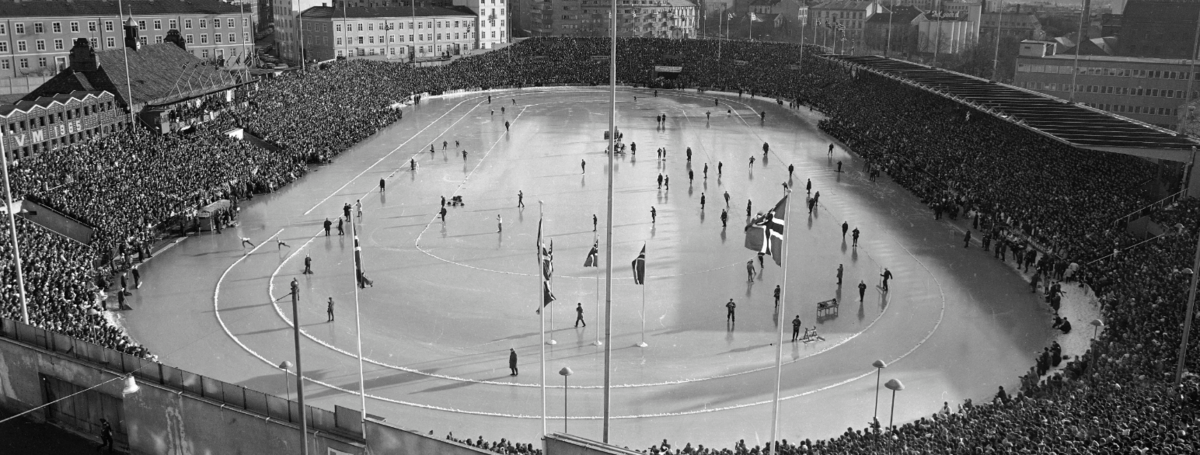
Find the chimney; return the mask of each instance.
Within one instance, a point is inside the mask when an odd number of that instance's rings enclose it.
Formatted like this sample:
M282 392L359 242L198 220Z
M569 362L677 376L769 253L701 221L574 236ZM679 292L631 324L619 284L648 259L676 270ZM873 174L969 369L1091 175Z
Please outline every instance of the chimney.
M125 41L125 46L133 50L137 51L140 46L140 42L138 38L139 29L136 22L131 16L125 23L124 27Z
M89 40L85 38L79 38L75 40L69 56L70 60L70 69L75 72L87 72L96 71L100 66L94 51L91 46Z
M180 30L172 29L167 31L167 35L164 39L164 42L172 43L176 45L182 49L186 50L186 44L179 31Z

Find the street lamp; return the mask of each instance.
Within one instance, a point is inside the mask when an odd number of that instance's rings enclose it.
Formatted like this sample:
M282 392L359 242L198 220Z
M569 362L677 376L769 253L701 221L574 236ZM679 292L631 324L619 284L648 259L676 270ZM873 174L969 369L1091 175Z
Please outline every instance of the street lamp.
M569 367L564 366L558 373L564 377L564 433L567 433L568 422L567 411L567 403L568 389L567 385L568 381L568 377L574 373Z
M1096 337L1099 329L1104 327L1103 321L1099 319L1094 319L1096 320L1091 321L1090 325L1092 325L1094 329L1093 336L1093 342Z
M881 371L882 369L887 367L886 363L881 360L875 360L872 364L873 367L877 368L877 380L875 400L875 405L873 419L872 424L877 424L877 414L878 400Z
M904 386L901 381L895 379L891 379L886 383L884 385L885 387L893 391L892 401L891 412L889 419L889 430L894 430L893 425L894 413L895 397L895 393L898 391L904 390Z
M288 384L288 379L287 374L293 366L291 362L285 360L278 366L283 374L284 381L285 385L285 392L287 400L290 401L290 387Z

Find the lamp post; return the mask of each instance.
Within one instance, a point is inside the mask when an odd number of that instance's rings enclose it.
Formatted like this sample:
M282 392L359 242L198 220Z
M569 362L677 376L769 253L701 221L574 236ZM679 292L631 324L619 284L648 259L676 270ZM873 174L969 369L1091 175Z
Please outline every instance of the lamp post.
M574 373L569 367L565 366L558 373L563 376L564 380L564 433L568 433L568 419L567 415L568 407L567 405L568 401L568 377Z
M1090 325L1092 325L1094 329L1092 340L1094 341L1098 333L1099 329L1104 327L1104 323L1100 319L1096 319L1092 321L1091 320Z
M289 361L285 360L278 366L283 374L284 381L285 385L285 395L288 401L290 401L290 387L288 383L287 372L292 368L293 364Z
M893 430L894 413L895 397L895 393L898 391L904 390L904 386L901 381L895 379L891 379L886 383L884 385L885 387L893 391L891 410L889 418L889 430Z
M875 404L872 425L877 424L877 413L879 393L879 388L881 376L881 370L887 366L885 362L881 360L875 360L872 364L873 367L877 368L877 379L875 399Z

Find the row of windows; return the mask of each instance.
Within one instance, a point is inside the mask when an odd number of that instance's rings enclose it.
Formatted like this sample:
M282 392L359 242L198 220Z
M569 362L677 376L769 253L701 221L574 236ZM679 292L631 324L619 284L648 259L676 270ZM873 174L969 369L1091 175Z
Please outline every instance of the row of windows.
M424 34L408 35L408 42L416 42L432 40L469 39L476 38L476 33L455 33L452 35L447 32L444 36L440 33L436 34ZM355 43L360 45L365 44L385 43L385 36L378 36L378 41L375 36L364 37L360 36L351 38L350 43ZM402 43L405 42L405 35L388 35L387 42L392 43L398 42ZM336 46L343 46L343 37L336 37ZM492 31L490 36L495 39L497 32ZM504 31L500 31L500 38L504 38ZM324 37L321 42L327 42ZM400 38L397 42L397 36Z
M8 159L10 160L22 158L27 158L38 153L50 150L55 150L62 146L84 142L100 135L106 135L116 131L123 130L127 123L121 122L89 129L83 131L59 138L53 138L48 141L34 144L27 146L8 150L9 154Z
M363 56L372 55L386 55L389 53L392 55L405 54L408 47L399 47L399 52L397 48L383 49L378 49L374 48L368 49L356 48L351 55ZM424 54L426 51L431 52L435 52L435 46L425 46L416 46L415 53ZM456 49L450 45L436 45L436 52L442 52ZM340 49L335 53L339 57L344 56L344 51Z
M216 33L211 36L214 44L222 44L227 37L228 43L237 43L237 37L235 33L230 33L226 35ZM64 51L68 42L66 39L54 39L51 44L53 50ZM47 51L46 40L35 40L33 49L36 51ZM16 41L16 52L27 52L29 49L27 42L23 40ZM107 48L116 48L116 38L111 36L106 38L106 43ZM10 51L8 42L0 41L0 53L6 53ZM199 44L208 44L210 35L206 34L199 35ZM188 34L184 36L186 43L190 44L194 44L194 38L192 34ZM164 39L164 35L158 35L154 37L155 43L162 43ZM140 36L139 38L142 44L148 44L148 36ZM98 48L98 43L96 38L89 38L92 44L93 48ZM249 42L249 33L243 33L243 42Z
M221 28L222 20L217 18L210 19L198 19L196 23L202 29L208 28L210 20L213 28ZM37 34L45 33L45 24L40 22L32 23L32 33ZM26 23L16 23L12 25L15 34L25 34L27 30ZM68 32L75 33L80 32L80 21L72 21L68 23ZM52 22L49 29L54 33L63 33L64 29L61 22ZM163 20L152 20L150 24L154 30L163 30ZM97 32L97 21L87 21L87 31L92 32ZM167 21L167 29L178 29L177 19L171 19ZM235 18L226 18L224 22L227 28L235 28ZM105 31L114 31L114 21L104 21ZM193 29L193 19L184 19L184 29ZM147 30L147 20L139 20L138 25L139 29ZM7 35L7 24L0 24L0 35ZM242 27L249 27L249 18L242 17Z
M1075 84L1075 92L1092 93L1124 96L1153 97L1184 99L1186 94L1185 90L1132 87L1123 87ZM1024 82L1016 85L1033 90L1056 91L1070 91L1071 85L1067 83ZM1193 90L1193 97L1196 97L1199 92Z
M1186 80L1188 75L1187 71L1145 70L1121 68L1079 66L1078 71L1079 75L1160 79ZM1049 73L1054 74L1072 74L1074 69L1073 65L1050 65L1018 63L1017 72ZM1200 73L1196 73L1197 78L1200 78Z
M1116 113L1122 113L1150 115L1169 116L1174 117L1178 115L1178 108L1170 108L1135 106L1103 103L1083 103L1086 105L1098 109Z
M23 133L30 129L37 129L63 122L72 120L93 114L113 109L114 107L113 100L92 105L87 105L58 112L54 112L39 116L8 123L8 133Z
M50 64L49 57L36 57L35 59L27 58L19 58L12 60L5 58L0 60L0 70L9 70L13 69L14 61L17 69L30 69L32 64L39 68L45 68ZM197 50L193 49L192 52L199 57L207 59L211 56L220 58L225 56L225 49L214 49L210 55L210 49L201 49ZM53 57L56 64L56 68L60 70L65 68L67 64L67 60L65 56ZM108 40L108 47L115 47L115 41L111 36ZM238 55L238 48L230 48L230 55L234 56ZM146 44L146 37L140 37L143 44ZM162 42L161 36L156 38L158 43ZM93 37L93 47L96 40Z
M415 22L407 22L407 29L414 29L433 28L451 28L451 22L453 28L460 28L460 21L456 20L452 22L448 20L444 21L439 20L437 21ZM378 26L378 30L393 29L406 29L405 22L398 22L397 24L375 23L366 23L365 31L374 31ZM305 27L309 30L328 31L328 23L311 23L308 25L317 25L321 26L317 28L311 27ZM364 23L358 23L356 24L346 24L348 31L355 31L353 27L357 26L357 31L364 31ZM466 21L461 21L461 27L470 28L472 22ZM343 24L337 23L335 26L335 31L342 32Z

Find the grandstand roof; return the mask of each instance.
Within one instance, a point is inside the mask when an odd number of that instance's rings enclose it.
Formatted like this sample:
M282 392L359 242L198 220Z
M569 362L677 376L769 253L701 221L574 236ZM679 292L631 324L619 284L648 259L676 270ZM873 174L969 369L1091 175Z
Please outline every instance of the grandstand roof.
M911 84L986 112L1044 135L1079 148L1114 152L1179 161L1189 161L1191 148L1200 144L1199 142L1163 129L1039 93L991 82L983 79L902 61L875 56L842 56L830 55L825 58L845 61L879 74Z
M128 90L126 82L125 52L121 48L94 53L100 65L99 70L82 72L67 68L21 99L31 101L40 97L72 92L106 90L115 94L122 104L137 106L148 104L167 104L234 86L238 83L233 77L210 62L205 62L172 43L143 45L137 50L128 50L128 74L132 75Z
M10 1L3 2L4 7L0 9L0 17L23 17L118 16L118 4L114 1L86 1L40 0L14 3ZM139 0L128 0L123 3L124 14L220 14L239 13L239 6L217 0L157 0L151 1ZM249 9L244 12L250 14Z
M21 100L12 104L0 104L0 117L6 117L14 112L19 111L23 113L27 113L36 108L46 108L56 104L65 104L73 99L86 100L92 97L100 97L106 92L102 91L75 91L73 92L56 94L52 96L47 96L39 97L34 100Z

